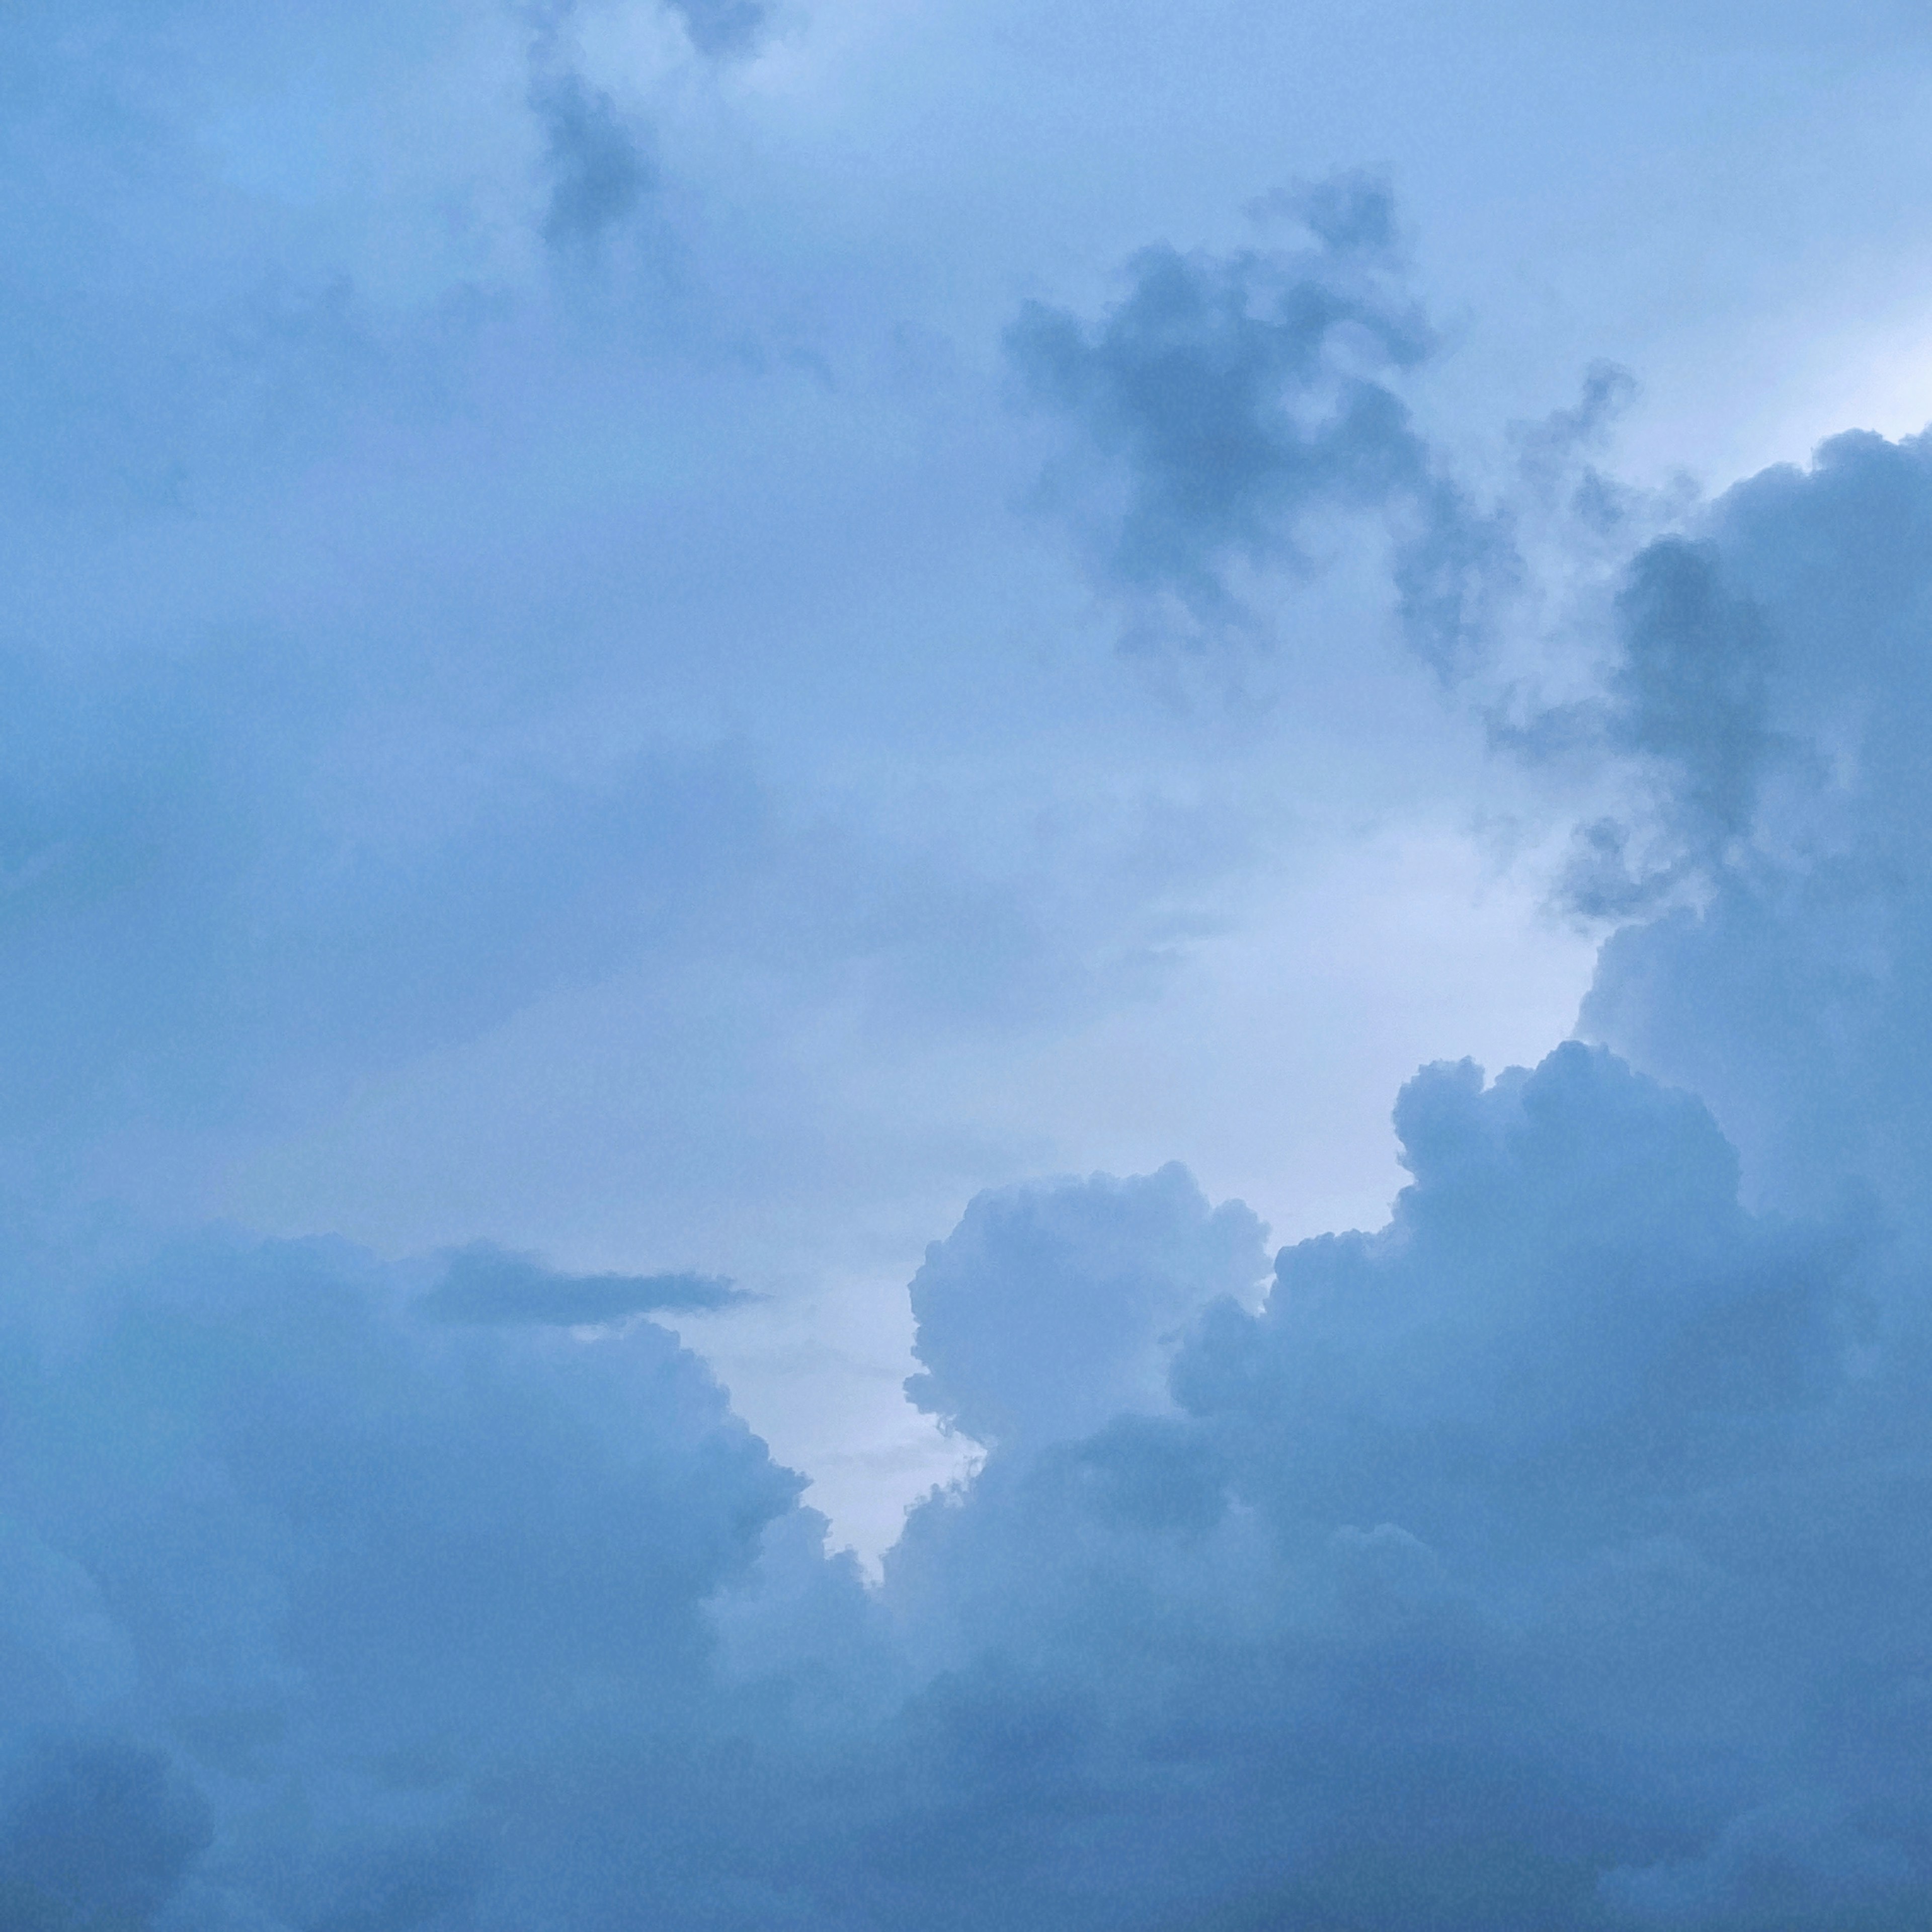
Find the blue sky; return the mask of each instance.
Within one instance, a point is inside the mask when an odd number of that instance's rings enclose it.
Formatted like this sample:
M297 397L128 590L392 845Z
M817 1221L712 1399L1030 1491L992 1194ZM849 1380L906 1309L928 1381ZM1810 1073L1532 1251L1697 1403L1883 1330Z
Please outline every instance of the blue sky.
M1916 1766L1926 1218L1924 778L1932 406L1932 37L1911 8L1014 7L976 0L421 0L304 13L151 2L16 8L0 36L0 1193L7 1214L0 1590L0 1904L31 1926L464 1928L618 1926L1908 1924L1932 1887L1932 1815Z

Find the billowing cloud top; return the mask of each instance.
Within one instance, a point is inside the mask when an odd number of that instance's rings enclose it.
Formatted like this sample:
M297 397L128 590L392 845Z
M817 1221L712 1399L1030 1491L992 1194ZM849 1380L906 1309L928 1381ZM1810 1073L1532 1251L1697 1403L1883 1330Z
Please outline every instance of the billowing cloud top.
M646 1893L656 1924L1903 1924L1923 1895L1920 1628L1932 1544L1916 1527L1932 1460L1919 1331L1875 1293L1871 1229L1768 1220L1739 1208L1736 1156L1700 1105L1576 1044L1488 1086L1469 1064L1425 1069L1397 1109L1412 1178L1388 1228L1283 1250L1264 1305L1251 1306L1252 1220L1206 1207L1182 1173L990 1198L930 1258L918 1292L934 1399L1006 1428L972 1485L916 1510L873 1599L693 1359L647 1322L584 1344L540 1328L425 1320L385 1269L344 1248L194 1244L106 1267L16 1248L8 1316L8 1883L26 1923L477 1924L627 1923ZM1138 1366L1165 1354L1168 1395Z

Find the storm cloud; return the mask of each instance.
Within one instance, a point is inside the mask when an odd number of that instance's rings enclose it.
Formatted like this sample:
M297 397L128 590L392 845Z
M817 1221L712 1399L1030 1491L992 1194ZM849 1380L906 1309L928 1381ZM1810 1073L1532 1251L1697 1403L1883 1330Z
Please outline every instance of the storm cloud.
M1729 289L1736 234L1855 225L1894 111L1819 21L1772 13L1761 60L1820 95L1793 139L1707 150L1708 74L1741 71L1725 22L1528 34L1513 14L1368 36L1358 9L1233 8L1212 34L1153 10L775 9L744 0L284 13L25 8L2 61L0 749L0 1926L6 1932L1904 1932L1931 1908L1931 1048L1932 440L1858 430L1705 497L1617 456L1634 312L1681 307L1684 260ZM1357 1101L1306 1070L1377 1066L1376 1117L1436 1035L1393 1102L1394 1205L1340 1228L1318 1170ZM1649 422L1755 391L1750 333L1715 308ZM1250 1142L1263 1196L1144 1148L1146 1120L1211 1150ZM1216 711L1169 704L1148 668L1271 666ZM1572 980L1529 984L1550 913L1587 931ZM1459 1037L1562 1007L1532 1051ZM1766 207L1708 208L1742 153ZM1829 220L1801 196L1814 172L1857 189ZM886 1532L845 1548L854 1496Z
M89 1268L74 1254L14 1255L8 1317L10 1892L52 1925L117 1905L140 1924L512 1925L542 1898L550 1923L913 1926L1376 1923L1599 1926L1906 1924L1924 1898L1932 1826L1916 1729L1932 1456L1923 1322L1884 1298L1880 1226L1753 1216L1738 1205L1737 1157L1700 1103L1577 1044L1490 1084L1468 1063L1425 1069L1396 1108L1412 1179L1386 1228L1285 1248L1258 1305L1252 1217L1207 1205L1178 1169L1142 1182L1054 1184L976 1203L915 1289L931 1400L992 1439L977 1474L915 1510L874 1597L693 1358L648 1321L579 1341L545 1328L424 1320L395 1272L341 1246L191 1244Z

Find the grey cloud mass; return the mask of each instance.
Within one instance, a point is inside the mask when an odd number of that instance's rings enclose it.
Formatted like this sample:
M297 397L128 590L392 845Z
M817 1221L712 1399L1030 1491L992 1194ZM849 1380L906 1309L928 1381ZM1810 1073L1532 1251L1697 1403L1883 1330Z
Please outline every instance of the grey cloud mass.
M1161 1402L1165 1388L1160 1343L1177 1333L1204 1296L1246 1292L1264 1273L1263 1228L1238 1202L1211 1210L1185 1170L1172 1165L1149 1177L1014 1190L979 1196L950 1238L932 1246L910 1291L922 1370L908 1386L914 1400L982 1443L1004 1444L1087 1432L1118 1412Z
M1737 1204L1737 1158L1700 1105L1576 1044L1488 1085L1468 1063L1425 1070L1396 1110L1412 1179L1386 1229L1286 1248L1259 1311L1246 1303L1254 1228L1238 1208L1210 1213L1184 1175L1050 1186L978 1203L923 1276L920 1348L957 1412L1007 1424L976 1478L915 1511L874 1600L693 1359L648 1322L585 1343L545 1330L422 1321L387 1270L344 1247L191 1244L117 1260L15 1251L7 1312L9 1828L2 1872L28 1924L79 1924L112 1905L137 1924L515 1925L538 1906L553 1924L1070 1926L1274 1924L1904 1925L1924 1900L1932 1816L1916 1726L1932 1463L1922 1320L1885 1295L1874 1226L1755 1217ZM1038 1356L999 1336L1060 1332ZM1166 1360L1166 1392L1132 1364Z
M22 7L0 40L0 1932L1916 1932L1932 1918L1932 435L1855 430L1703 497L1618 456L1648 344L1673 430L1761 387L1738 289L1776 316L1796 228L1824 320L1865 307L1875 178L1913 206L1924 49L1890 20L1418 18L1332 9L839 8L730 0L283 9ZM1461 1052L1498 1007L1566 1015L1534 1052L1430 1060L1394 1098L1401 1191L1362 1228L1328 1233L1319 1157L1348 1136L1342 1086L1422 1027ZM1282 1244L1207 1162L1130 1151L1147 1118L1251 1157L1298 1220ZM1586 998L1516 976L1545 902L1603 940ZM1173 644L1258 668L1217 711L1166 702ZM1689 260L1714 287L1707 332L1646 336L1631 315L1686 305ZM842 1480L896 1532L844 1549Z
M1752 1184L1768 1198L1819 1203L1849 1186L1879 1188L1891 1214L1918 1220L1917 1173L1928 1144L1919 1030L1908 1018L1925 984L1922 732L1932 467L1925 440L1850 434L1826 443L1810 467L1774 469L1738 486L1712 507L1696 548L1647 550L1634 564L1617 715L1631 748L1664 771L1665 808L1708 881L1701 898L1612 936L1583 1014L1586 1028L1706 1095L1744 1147Z
M1865 1232L1754 1220L1736 1206L1735 1157L1702 1108L1574 1045L1488 1088L1468 1064L1426 1070L1397 1108L1413 1180L1382 1232L1322 1238L1282 1251L1265 1308L1212 1304L1173 1355L1177 1415L1131 1417L1016 1460L994 1454L966 1501L938 1500L914 1516L888 1572L942 1638L951 1726L985 1768L1001 1762L1026 1795L1024 1821L962 1796L934 1835L968 1871L1022 1865L1044 1924L1545 1925L1906 1923L1924 1892L1925 1787L1882 1710L1909 1706L1928 1552L1905 1518L1925 1478L1915 1330L1887 1331L1871 1308Z

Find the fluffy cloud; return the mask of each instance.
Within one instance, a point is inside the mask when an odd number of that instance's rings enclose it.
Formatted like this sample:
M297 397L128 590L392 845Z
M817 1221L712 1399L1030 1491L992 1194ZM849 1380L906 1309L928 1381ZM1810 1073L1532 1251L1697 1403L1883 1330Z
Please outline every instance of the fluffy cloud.
M1694 548L1646 550L1634 566L1622 661L1613 672L1627 741L1658 772L1663 814L1700 882L1693 898L1611 938L1583 1016L1586 1029L1706 1096L1744 1151L1750 1184L1768 1198L1820 1204L1847 1186L1880 1188L1892 1214L1918 1226L1919 1173L1932 1141L1924 1030L1915 1018L1932 986L1928 933L1927 770L1920 747L1932 706L1924 642L1932 625L1932 442L1853 434L1827 442L1808 469L1774 469L1738 486L1710 508Z
M350 1250L200 1243L106 1264L14 1253L6 1318L8 1454L0 1496L10 1551L4 1633L9 1783L0 1879L47 1923L421 1925L448 1911L501 1916L488 1901L530 1882L526 1814L555 1832L583 1768L609 1756L644 1814L682 1820L712 1769L724 1701L705 1689L713 1641L704 1604L755 1562L761 1528L793 1510L799 1486L734 1418L706 1372L660 1328L637 1322L587 1346L543 1330L418 1321L404 1283Z
M924 1707L962 1762L934 1834L967 1871L1018 1870L1043 1924L1726 1924L1770 1910L1794 1924L1900 1923L1928 1879L1923 1780L1900 1758L1899 1718L1919 1695L1915 1618L1932 1550L1898 1511L1930 1478L1918 1334L1874 1331L1860 1236L1755 1220L1738 1207L1735 1156L1697 1103L1574 1045L1488 1088L1469 1065L1426 1070L1397 1110L1413 1180L1381 1233L1325 1238L1283 1251L1263 1310L1224 1300L1204 1315L1173 1366L1182 1417L1124 1417L1081 1442L991 1457L970 1497L926 1505L888 1564L942 1667ZM1002 1774L1024 1802L1016 1811L988 1798ZM1802 1840L1786 1844L1774 1819L1803 1816Z
M1736 1156L1698 1102L1576 1044L1489 1084L1468 1063L1426 1069L1396 1110L1412 1178L1388 1228L1286 1248L1256 1309L1257 1228L1238 1206L1211 1210L1184 1173L1038 1186L976 1202L915 1285L929 1400L992 1440L977 1476L916 1511L873 1598L694 1360L647 1320L576 1337L545 1322L426 1320L416 1280L333 1244L15 1247L7 1310L6 1735L0 1877L25 1924L442 1927L619 1925L779 1923L811 1927L1358 1924L1570 1926L1904 1924L1932 1874L1932 1811L1918 1742L1932 1455L1924 1331L1873 1295L1873 1230L1756 1217L1738 1204ZM485 1253L470 1273L586 1314L586 1288Z
M1164 1405L1166 1354L1186 1320L1204 1301L1247 1291L1263 1273L1262 1228L1238 1202L1211 1210L1185 1170L1172 1165L1151 1177L1048 1187L1026 1186L978 1197L946 1242L934 1244L910 1288L917 1354L925 1367L908 1385L914 1400L982 1443L1028 1442L1084 1436L1118 1412Z

